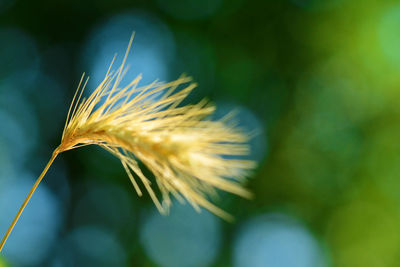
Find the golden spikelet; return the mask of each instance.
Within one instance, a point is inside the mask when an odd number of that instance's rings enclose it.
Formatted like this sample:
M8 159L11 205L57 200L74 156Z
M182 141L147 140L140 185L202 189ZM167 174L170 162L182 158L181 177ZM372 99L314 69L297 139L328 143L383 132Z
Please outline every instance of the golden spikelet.
M58 154L75 148L94 144L102 147L119 158L139 196L143 194L134 176L137 176L161 213L166 213L171 203L170 194L182 201L186 200L197 210L203 207L225 219L231 219L230 215L217 207L207 200L208 195L216 195L216 188L245 197L250 197L250 193L240 185L241 181L254 166L254 162L236 158L248 154L248 136L227 123L228 118L215 121L206 118L214 112L215 107L204 101L194 105L178 106L196 86L189 77L182 77L172 82L164 84L156 81L147 86L139 87L140 76L122 88L120 84L126 70L124 66L133 39L132 35L122 65L115 71L111 71L112 63L104 79L89 97L80 101L87 81L81 86L84 77L83 75L69 110L60 145L56 148L49 162L36 182L6 234L0 246L1 250L12 229L39 183ZM162 194L162 202L159 201L148 178L141 171L137 160L139 160L154 174L155 180ZM186 86L179 91L178 86Z

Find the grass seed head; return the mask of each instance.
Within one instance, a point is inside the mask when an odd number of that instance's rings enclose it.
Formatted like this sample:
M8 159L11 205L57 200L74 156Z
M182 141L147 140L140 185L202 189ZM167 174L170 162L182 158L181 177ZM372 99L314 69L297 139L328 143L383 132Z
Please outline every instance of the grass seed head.
M121 86L121 81L126 71L125 62L133 39L132 35L122 64L117 70L111 71L112 63L103 80L90 96L82 99L83 92L88 80L83 83L83 75L70 107L60 144L54 151L50 160L32 188L0 243L0 252L12 230L36 189L57 155L65 151L88 145L98 145L119 158L139 196L143 193L137 181L139 179L161 213L166 214L172 202L171 194L182 202L186 200L198 211L203 207L219 216L229 220L231 216L208 200L209 196L216 196L216 188L245 197L250 197L251 193L242 187L241 183L255 165L252 161L240 159L249 153L248 141L249 136L229 123L228 117L218 120L209 120L210 115L215 111L215 107L206 101L201 101L197 104L182 106L180 104L196 86L189 77L183 76L169 83L154 82L145 86L139 86L140 76L125 86ZM138 159L154 174L156 183L162 194L161 202L154 192L152 184L139 167Z
M193 105L180 106L180 104L196 86L189 77L183 76L176 80L168 83L155 82L145 86L139 86L140 76L124 87L120 86L125 70L124 65L127 53L122 64L116 71L108 71L104 79L89 97L80 101L86 82L75 95L57 153L83 146L95 144L114 154L121 162L138 194L143 195L135 177L139 178L160 212L165 214L171 204L171 194L179 200L187 200L197 211L201 206L226 219L230 219L230 215L220 209L207 200L207 195L215 195L215 188L246 197L252 195L239 184L254 166L254 162L238 159L248 154L247 135L228 123L226 119L213 121L208 118L216 108L205 100ZM138 159L154 174L156 182L162 194L162 201L158 200L149 180L139 168ZM177 89L183 85L184 89Z

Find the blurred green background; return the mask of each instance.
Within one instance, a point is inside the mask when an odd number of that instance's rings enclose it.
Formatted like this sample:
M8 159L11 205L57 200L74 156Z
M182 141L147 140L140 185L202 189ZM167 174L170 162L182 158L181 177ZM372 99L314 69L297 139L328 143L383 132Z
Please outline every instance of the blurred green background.
M236 217L235 223L228 223L204 211L199 215L188 205L173 205L169 218L159 215L148 196L138 197L118 160L98 148L90 147L65 153L57 159L22 216L0 257L0 266L180 266L292 267L371 266L400 266L400 5L397 1L311 0L254 1L236 0L140 1L130 0L96 1L0 0L0 235L5 232L20 205L58 143L68 108L82 72L91 76L88 91L93 90L103 76L114 53L123 54L133 30L137 34L127 63L131 66L127 80L143 72L143 83L150 82L157 78L168 82L183 73L190 75L200 84L187 102L195 102L205 97L218 105L218 117L233 109L239 110L236 119L243 128L255 132L250 158L259 162L259 166L248 180L248 186L256 196L251 202L222 192L216 203Z

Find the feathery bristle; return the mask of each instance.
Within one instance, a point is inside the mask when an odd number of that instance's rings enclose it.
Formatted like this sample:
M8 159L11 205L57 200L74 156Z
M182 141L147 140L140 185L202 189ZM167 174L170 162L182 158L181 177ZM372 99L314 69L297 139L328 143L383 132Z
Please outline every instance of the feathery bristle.
M243 156L248 154L247 135L228 125L224 120L212 121L206 118L214 112L215 107L204 101L194 105L178 106L197 85L191 82L191 78L183 76L172 82L164 84L156 81L147 86L139 87L140 76L124 87L120 87L121 80L124 75L126 54L123 63L116 72L108 71L104 79L93 93L86 100L80 101L85 84L79 93L78 99L71 104L72 115L67 120L60 145L56 151L60 152L83 146L94 144L99 145L119 158L138 194L143 194L133 174L139 178L160 212L166 213L171 203L170 194L180 199L184 198L197 209L201 206L226 219L231 219L230 215L215 206L207 200L207 194L214 194L215 188L245 197L250 197L250 193L245 189L239 183L255 165L252 161L235 159L226 156ZM140 160L154 175L163 197L162 203L158 200L150 182L142 172L136 159ZM183 90L178 90L178 86L185 86Z

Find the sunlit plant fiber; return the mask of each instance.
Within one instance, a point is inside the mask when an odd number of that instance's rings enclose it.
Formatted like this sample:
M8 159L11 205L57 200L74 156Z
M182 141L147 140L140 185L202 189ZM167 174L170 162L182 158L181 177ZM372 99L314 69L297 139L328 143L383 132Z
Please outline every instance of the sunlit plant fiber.
M229 123L229 115L220 120L213 121L207 118L215 111L215 107L205 101L192 105L178 106L196 86L189 77L182 77L170 83L155 82L139 88L140 75L124 87L120 87L120 83L126 71L125 62L133 39L132 35L122 65L115 71L111 71L112 63L104 79L87 99L81 98L88 79L84 82L84 74L82 77L70 107L61 140L61 144L55 149L50 160L28 195L0 244L0 251L13 228L37 187L58 154L71 149L94 144L103 148L119 158L139 196L142 192L134 176L138 177L160 212L166 214L171 203L170 194L174 195L179 201L188 201L198 212L202 206L219 216L229 220L231 216L207 200L208 196L216 196L216 188L245 197L252 196L240 183L256 163L238 158L249 153L247 142L250 137ZM155 180L162 194L162 202L158 200L149 180L140 169L137 160L141 161L155 176ZM186 86L179 91L178 86Z

